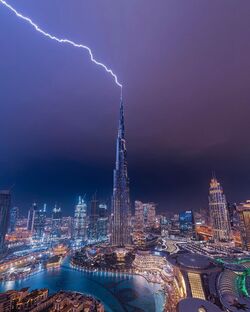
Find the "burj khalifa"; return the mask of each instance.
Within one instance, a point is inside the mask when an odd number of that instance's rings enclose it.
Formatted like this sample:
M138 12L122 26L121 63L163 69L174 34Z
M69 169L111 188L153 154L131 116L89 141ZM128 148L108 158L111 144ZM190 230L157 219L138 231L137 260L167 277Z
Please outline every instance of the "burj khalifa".
M111 241L112 245L117 246L123 246L127 245L131 243L131 209L130 205L129 184L127 160L127 154L125 136L124 113L124 109L123 100L121 99L120 107L120 111L118 133L116 145L116 162L114 171L113 176L113 186L112 209L113 214L112 227L112 232Z

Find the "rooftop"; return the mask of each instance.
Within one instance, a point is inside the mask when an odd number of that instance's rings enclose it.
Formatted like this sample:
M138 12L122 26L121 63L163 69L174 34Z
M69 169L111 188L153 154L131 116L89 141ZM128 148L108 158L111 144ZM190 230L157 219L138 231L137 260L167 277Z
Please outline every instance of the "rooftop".
M222 312L222 310L218 307L212 303L208 301L200 299L194 298L188 298L180 301L177 306L177 311L180 312Z
M197 254L189 253L179 253L181 254L177 254L170 256L168 260L174 265L179 267L185 270L191 269L200 271L207 270L217 270L218 266L209 258L205 256Z

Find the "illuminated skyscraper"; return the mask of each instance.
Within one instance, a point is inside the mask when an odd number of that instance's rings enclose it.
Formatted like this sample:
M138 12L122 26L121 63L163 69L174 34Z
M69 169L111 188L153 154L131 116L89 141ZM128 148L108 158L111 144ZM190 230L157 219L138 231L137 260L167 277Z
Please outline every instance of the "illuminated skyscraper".
M62 217L62 215L61 208L56 205L55 206L52 211L52 229L51 234L52 238L60 238L61 236Z
M149 203L145 203L144 206L144 220L146 227L151 228L155 226L156 218L156 204L151 202Z
M98 214L99 218L107 218L108 216L108 208L107 204L103 203L100 203L98 207Z
M46 204L44 204L43 208L39 208L36 204L34 207L34 214L33 219L34 217L33 228L33 238L37 240L43 240L44 238L45 231L46 215Z
M78 203L75 208L74 223L74 227L73 231L74 231L73 235L74 239L83 241L87 239L87 206L84 200L80 195Z
M150 228L154 227L156 219L156 207L155 203L143 203L140 201L135 201L135 229L138 230L142 230L145 228Z
M242 242L243 249L250 251L250 200L248 200L244 203L242 203L238 206L237 207L237 211L239 215L240 225L241 238Z
M98 240L97 226L98 214L98 201L95 194L92 198L91 202L89 220L88 233L88 237L90 241L94 241L93 242Z
M112 228L112 234L111 241L112 245L116 245L123 246L131 243L131 230L130 219L131 215L130 208L129 183L127 164L127 156L125 136L124 115L124 111L123 102L121 99L118 133L116 145L116 163L114 171L113 182L113 186L112 209L113 213Z
M18 207L12 207L10 210L10 215L9 226L8 231L9 233L14 232L16 228L16 224L18 217L19 210Z
M10 216L10 212L11 198L10 191L0 191L0 255L2 251L3 253L5 241L5 236L7 232L9 221Z
M106 240L108 237L108 209L106 204L99 204L97 226L97 235L99 240Z
M135 224L134 226L135 230L139 231L143 231L144 229L144 210L143 203L140 201L135 201Z
M184 234L188 234L188 233L192 235L194 230L194 221L193 212L189 210L190 211L183 211L179 213L179 224L180 232Z
M238 230L239 228L239 216L237 211L237 207L236 203L228 203L228 209L230 224L232 229L234 229Z
M33 232L34 228L34 224L35 212L37 209L37 204L35 203L33 203L31 208L29 209L28 216L27 226L27 230Z
M231 239L231 230L229 216L227 206L226 198L223 192L223 190L220 184L214 176L210 181L209 198L209 209L212 228L213 234L213 239L216 241L227 241Z

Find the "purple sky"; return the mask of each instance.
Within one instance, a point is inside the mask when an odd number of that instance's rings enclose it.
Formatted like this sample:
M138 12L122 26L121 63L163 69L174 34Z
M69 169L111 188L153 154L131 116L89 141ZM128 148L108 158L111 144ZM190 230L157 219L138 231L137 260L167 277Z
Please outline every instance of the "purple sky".
M9 1L16 9L29 16L48 32L89 45L97 57L113 69L123 84L126 115L126 129L132 199L156 201L162 211L199 208L207 205L208 184L212 169L216 172L230 201L241 201L250 197L250 21L250 0L223 0L219 1L205 0L158 0L110 1L96 0L37 0ZM100 197L109 198L112 191L112 171L114 166L115 148L119 102L119 89L105 72L91 63L86 53L68 46L62 46L40 35L24 22L18 19L0 4L0 101L1 107L0 122L1 126L0 137L1 146L0 161L0 187L5 188L15 183L14 192L15 202L25 210L33 200L61 203L64 209L71 212L75 198L79 193L91 195L97 189Z

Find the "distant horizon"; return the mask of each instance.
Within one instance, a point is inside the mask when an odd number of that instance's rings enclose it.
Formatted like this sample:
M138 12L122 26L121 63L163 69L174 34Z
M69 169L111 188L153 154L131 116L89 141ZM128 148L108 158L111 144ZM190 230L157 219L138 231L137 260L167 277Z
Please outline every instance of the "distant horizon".
M66 204L62 202L49 200L50 201L42 200L34 200L29 203L22 204L23 206L13 203L12 204L13 207L16 206L20 209L22 217L28 217L22 214L24 211L26 215L34 202L39 206L47 205L46 213L47 211L47 217L49 217L49 214L52 214L52 210L56 205L62 209L62 215L65 217L74 215L74 209L77 204L79 196L83 196L86 203L89 211L92 197L95 193L95 191L92 195L88 194L78 194L72 197L72 203L69 199ZM204 209L208 209L208 201L206 205L200 207L185 209L161 210L159 204L155 201L143 201L139 198L131 200L131 204L132 212L134 212L135 201L139 200L145 203L152 202L156 204L156 213L165 215L168 214L177 214L181 212L191 210L194 212L198 212ZM110 213L111 211L111 196L108 198L98 197L98 191L96 200L101 204L106 204ZM226 200L230 204L239 204L248 200L247 198L239 201L232 201Z

